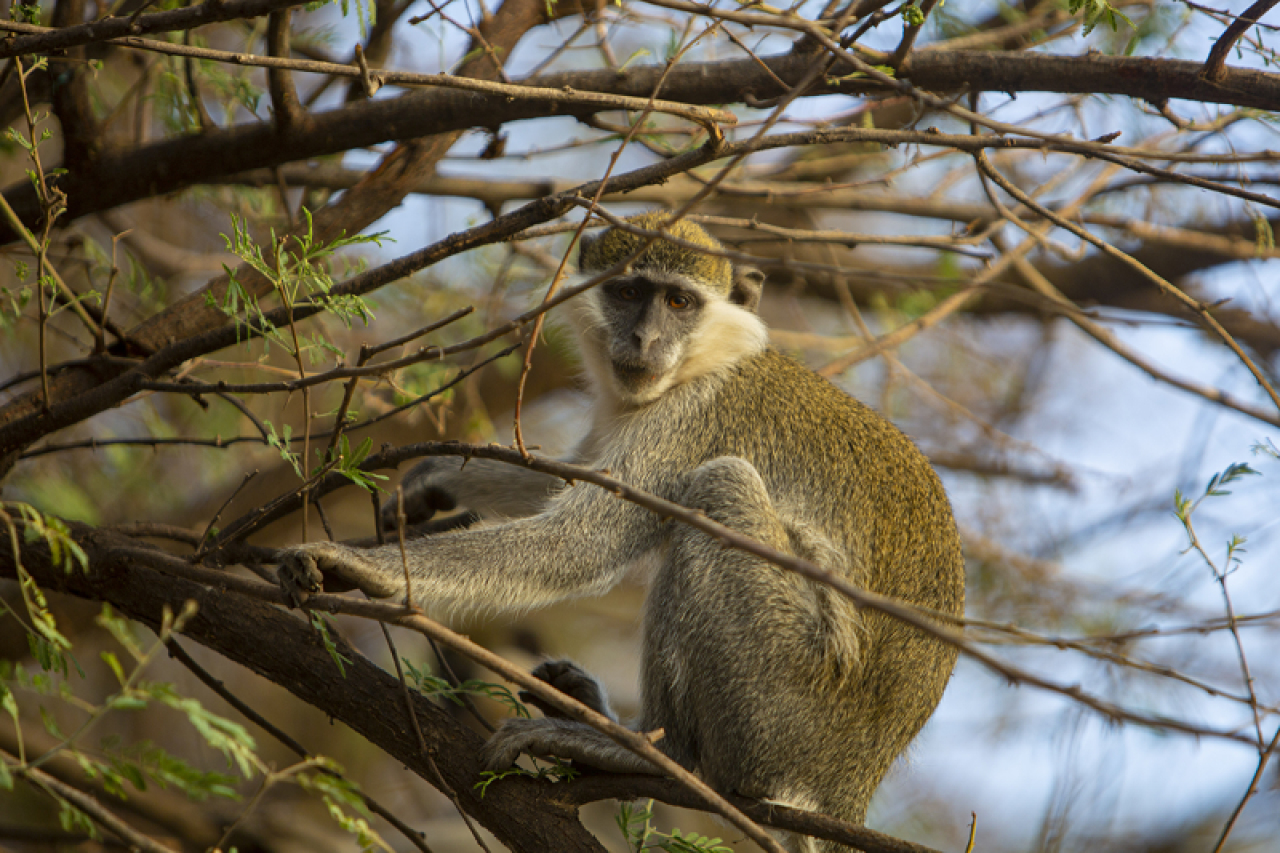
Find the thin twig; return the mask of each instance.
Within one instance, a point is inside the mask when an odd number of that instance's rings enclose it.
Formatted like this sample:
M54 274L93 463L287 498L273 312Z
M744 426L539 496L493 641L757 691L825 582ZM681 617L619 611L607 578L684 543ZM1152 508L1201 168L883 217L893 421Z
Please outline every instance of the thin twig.
M1275 405L1280 409L1280 396L1252 359L1209 311L1207 306L1182 291L1129 255L1037 202L1001 175L990 163L983 152L978 152L973 155L980 169L1003 189L1021 203L1034 210L1041 216L1093 245L1109 256L1125 264L1153 283L1163 292L1173 297L1202 319L1206 326L1218 336L1247 368Z
M24 764L8 753L0 749L0 761L4 762L12 774L25 778L34 786L43 790L56 800L63 801L70 804L118 837L132 848L149 853L174 853L173 849L161 844L148 836L134 829L101 804L96 798L65 783L38 768Z
M1226 823L1214 848L1213 853L1221 853L1232 830L1240 815L1248 802L1258 791L1259 784L1270 759L1275 753L1280 742L1280 725L1275 734L1260 755L1254 774L1244 795L1233 810Z

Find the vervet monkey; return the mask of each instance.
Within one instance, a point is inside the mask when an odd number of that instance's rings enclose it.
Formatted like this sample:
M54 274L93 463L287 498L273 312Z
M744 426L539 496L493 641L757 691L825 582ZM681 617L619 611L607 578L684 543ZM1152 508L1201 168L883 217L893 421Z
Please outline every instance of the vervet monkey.
M406 489L419 509L465 507L501 519L406 543L414 603L433 610L519 610L608 590L635 563L651 557L659 564L645 606L641 730L665 730L657 747L719 789L863 822L871 796L887 770L934 711L957 657L954 649L880 613L860 610L838 593L586 484L566 488L553 478L493 462L435 459L415 469ZM573 459L693 509L766 544L809 560L870 591L958 616L963 610L964 568L955 524L941 483L918 449L890 423L792 359L767 346L767 331L755 312L763 279L757 272L734 273L728 260L659 240L624 273L569 303L595 405L589 430ZM654 766L581 723L552 718L508 721L484 748L487 766L505 768L522 752L553 755L614 772L658 773ZM399 545L365 550L318 542L285 551L280 581L298 599L319 588L326 573L378 597L406 595ZM608 269L643 246L643 238L617 227L582 243L580 269L587 274ZM612 716L594 679L572 664L557 662L540 666L538 676ZM695 225L654 213L630 221L712 251L720 245ZM840 850L840 846L794 837L786 840L796 850Z

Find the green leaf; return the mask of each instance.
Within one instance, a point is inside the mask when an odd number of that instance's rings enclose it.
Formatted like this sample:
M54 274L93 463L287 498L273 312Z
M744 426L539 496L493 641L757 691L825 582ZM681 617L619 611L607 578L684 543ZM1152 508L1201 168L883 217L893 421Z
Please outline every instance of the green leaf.
M127 677L117 657L113 652L107 651L101 651L100 657L111 669L122 686L127 683Z
M1255 239L1256 253L1260 257L1275 248L1275 235L1270 223L1266 216L1251 206L1249 212L1255 228Z
M43 726L48 733L60 741L66 739L57 722L44 706L40 706L39 711L42 721Z
M311 625L318 631L326 650L334 662L343 678L345 678L345 664L352 663L338 651L337 645L330 633L328 621L318 613L311 612Z
M1224 496L1232 493L1221 488L1223 486L1239 480L1246 476L1253 475L1260 475L1260 472L1253 469L1246 463L1235 463L1211 477L1205 492L1205 496Z

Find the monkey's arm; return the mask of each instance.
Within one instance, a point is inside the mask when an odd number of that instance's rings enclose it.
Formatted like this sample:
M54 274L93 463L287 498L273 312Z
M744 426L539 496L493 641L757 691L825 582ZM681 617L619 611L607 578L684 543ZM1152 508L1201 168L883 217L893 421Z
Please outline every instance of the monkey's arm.
M564 483L559 478L493 460L483 459L464 460L458 457L431 457L417 464L404 477L401 484L407 523L413 524L430 519L438 512L464 508L486 519L523 517L539 513ZM385 502L381 509L381 523L385 529L395 529L397 525L397 500L393 497Z
M649 512L585 484L563 491L542 514L507 522L410 540L405 547L413 602L434 610L481 608L501 610L529 608L580 595L599 594L613 585L629 565L660 544L659 520ZM313 543L281 551L280 583L296 602L320 589L325 573L377 597L406 596L405 573L398 544L365 550L332 543Z

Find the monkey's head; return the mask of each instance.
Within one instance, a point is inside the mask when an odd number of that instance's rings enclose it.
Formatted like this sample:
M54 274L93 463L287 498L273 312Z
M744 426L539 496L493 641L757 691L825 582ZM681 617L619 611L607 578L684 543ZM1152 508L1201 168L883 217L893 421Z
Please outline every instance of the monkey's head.
M667 227L668 213L658 212L630 218L628 222L646 231L662 229L685 245L659 239L633 262L631 272L609 280L582 299L576 318L587 368L598 388L630 406L652 402L672 387L726 367L765 348L768 336L756 313L764 277L756 270L735 271L726 258L699 250L720 251L721 245L699 226L683 220ZM638 250L648 238L619 228L610 228L595 238L582 238L579 267L584 274L598 273L612 267Z

